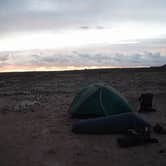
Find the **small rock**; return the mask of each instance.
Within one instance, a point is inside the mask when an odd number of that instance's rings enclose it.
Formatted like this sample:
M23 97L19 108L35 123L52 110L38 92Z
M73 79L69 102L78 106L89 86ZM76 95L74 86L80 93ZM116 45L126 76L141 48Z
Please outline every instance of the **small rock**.
M165 149L161 149L160 151L159 149L159 153L165 153Z
M81 156L83 154L80 152L76 152L77 157L78 156Z
M49 154L56 154L56 151L54 149L50 149L46 152Z

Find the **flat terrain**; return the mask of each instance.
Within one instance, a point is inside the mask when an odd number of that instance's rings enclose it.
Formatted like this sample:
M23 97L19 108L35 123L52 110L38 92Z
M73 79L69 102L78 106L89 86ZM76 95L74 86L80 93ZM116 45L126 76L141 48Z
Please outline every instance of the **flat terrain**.
M71 127L75 120L71 119L68 113L68 109L71 103L73 98L80 88L94 82L104 82L112 86L122 93L128 100L136 111L139 107L138 98L142 92L150 92L154 93L154 108L158 109L156 113L142 114L140 115L148 120L152 125L160 121L166 128L166 69L151 68L147 69L118 69L96 70L71 71L65 72L41 72L19 73L1 73L0 76L0 166L87 166L147 166L166 166L166 135L153 135L159 139L159 143L125 149L120 148L117 144L116 140L120 135L76 135L71 132Z

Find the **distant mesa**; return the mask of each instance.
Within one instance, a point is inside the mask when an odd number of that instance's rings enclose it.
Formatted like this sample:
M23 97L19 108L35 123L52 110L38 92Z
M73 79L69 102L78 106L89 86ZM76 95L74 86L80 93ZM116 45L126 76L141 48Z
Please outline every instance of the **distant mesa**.
M151 66L151 68L155 68L166 69L166 64L165 64L161 66Z
M158 67L159 68L166 69L166 64L163 65Z
M166 64L165 64L161 66L161 68L165 68L166 70Z

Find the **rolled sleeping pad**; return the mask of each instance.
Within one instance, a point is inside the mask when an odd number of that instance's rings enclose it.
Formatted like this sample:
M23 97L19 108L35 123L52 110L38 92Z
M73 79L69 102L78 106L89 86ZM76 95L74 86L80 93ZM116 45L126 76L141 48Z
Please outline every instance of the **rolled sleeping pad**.
M119 133L123 133L130 129L139 130L144 130L146 126L147 127L150 127L150 124L137 115L133 113L129 112L131 113L121 113L121 114L104 117L96 118L94 119L82 120L73 125L72 130L75 133L95 134L104 134Z

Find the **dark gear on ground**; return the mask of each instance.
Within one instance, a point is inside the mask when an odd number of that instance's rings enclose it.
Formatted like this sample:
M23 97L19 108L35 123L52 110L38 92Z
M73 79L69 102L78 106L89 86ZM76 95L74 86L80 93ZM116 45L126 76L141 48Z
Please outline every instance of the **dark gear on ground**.
M153 131L158 134L166 134L166 129L165 129L158 123L156 123L153 128Z
M151 143L158 143L158 140L155 138L151 138L150 132L150 128L145 128L145 129L144 133L140 132L142 133L139 133L135 131L131 130L126 134L122 137L117 139L117 141L120 147L125 148L132 147L136 146L143 145Z
M152 104L154 95L151 93L145 93L141 94L140 98L139 96L140 107L138 111L139 112L152 112L156 111L153 107L153 105Z

